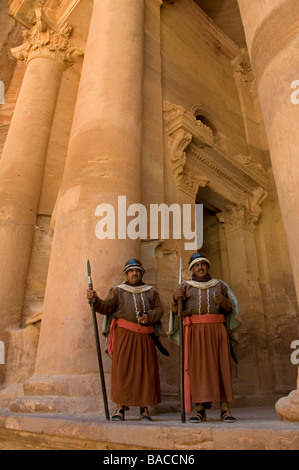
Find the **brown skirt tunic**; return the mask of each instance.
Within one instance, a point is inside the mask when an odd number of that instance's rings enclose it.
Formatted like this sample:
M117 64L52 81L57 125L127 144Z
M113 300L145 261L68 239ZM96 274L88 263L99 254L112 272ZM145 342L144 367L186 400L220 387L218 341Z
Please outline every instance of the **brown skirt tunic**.
M214 402L231 402L233 398L230 359L230 343L227 329L223 323L206 323L202 324L194 324L190 325L188 355L189 353L189 369L190 381L191 399L193 403Z
M112 359L111 386L111 399L116 403L127 406L151 406L156 405L161 402L158 362L156 347L150 335L136 332L117 326L115 331L114 344Z

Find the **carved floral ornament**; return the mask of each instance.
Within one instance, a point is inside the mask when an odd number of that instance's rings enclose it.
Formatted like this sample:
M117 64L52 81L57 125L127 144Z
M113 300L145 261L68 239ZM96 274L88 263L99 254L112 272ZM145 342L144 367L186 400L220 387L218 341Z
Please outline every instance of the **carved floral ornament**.
M231 158L227 157L230 164L234 166L235 170L231 171L217 163L217 159L210 159L209 154L205 154L203 149L214 145L214 138L212 130L200 121L198 121L192 113L186 111L183 107L165 102L163 108L165 131L168 141L168 153L175 182L177 188L184 191L195 198L199 187L204 187L213 181L215 186L219 187L225 185L230 189L232 196L232 203L228 205L226 211L217 214L219 221L228 228L240 223L252 231L262 211L261 204L267 196L267 181L263 167L250 156L239 155L233 164ZM197 162L203 170L199 171L194 164L195 171L186 170L187 155L191 162ZM239 179L240 170L252 179L253 188ZM240 201L238 205L235 200Z
M20 46L12 49L13 56L17 59L26 61L27 63L35 57L44 57L54 61L65 67L72 65L73 63L74 56L84 54L83 49L77 48L69 42L69 37L73 28L69 23L65 23L62 27L58 27L48 18L46 16L41 8L38 8L33 11L35 11L36 23L29 31L27 29L23 34L24 38L26 42Z

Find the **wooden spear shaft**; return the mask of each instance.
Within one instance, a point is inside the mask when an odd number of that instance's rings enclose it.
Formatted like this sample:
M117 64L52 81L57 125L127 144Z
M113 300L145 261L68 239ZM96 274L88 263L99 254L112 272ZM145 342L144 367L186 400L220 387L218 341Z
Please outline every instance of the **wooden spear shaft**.
M184 381L184 344L183 313L183 302L182 297L178 297L178 309L179 331L179 366L180 372L179 370L180 376L180 393L181 415L181 422L185 424L185 404ZM182 258L180 258L179 277L179 286L183 285L182 284Z
M99 337L98 327L97 323L96 314L94 306L93 299L89 299L89 303L91 308L94 328L95 337L97 353L100 375L102 391L104 405L106 420L110 420L108 404L106 389L104 373L100 344ZM89 289L93 290L93 285L91 277L91 270L89 260L87 261L88 285Z

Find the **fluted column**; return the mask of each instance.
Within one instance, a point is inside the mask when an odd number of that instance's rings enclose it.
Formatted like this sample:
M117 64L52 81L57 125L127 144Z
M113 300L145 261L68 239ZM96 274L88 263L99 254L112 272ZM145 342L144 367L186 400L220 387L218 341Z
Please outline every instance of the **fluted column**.
M118 196L125 196L127 205L141 202L142 95L143 75L143 62L144 6L142 0L95 0L76 105L63 181L57 206L56 222L46 290L42 324L35 373L25 387L27 394L35 395L35 400L19 401L14 409L32 408L37 404L45 410L53 408L57 411L84 411L98 408L101 404L97 361L91 313L86 298L87 279L86 260L90 259L94 286L102 297L107 293L109 287L123 281L122 272L125 261L131 257L140 256L140 239L131 239L126 235L123 221L126 209L118 210ZM96 208L101 204L108 204L115 212L115 238L99 240L96 235L96 225L101 219L96 213ZM53 402L53 397L40 397L43 393L61 396ZM105 370L111 363L105 360ZM100 402L95 401L96 394Z
M245 0L238 0L246 37L247 44L257 84L259 98L264 119L273 170L287 239L297 295L299 300L299 207L298 203L299 195L299 162L298 158L299 150L299 135L298 131L299 105L293 88L299 75L299 63L298 59L299 37L298 21L299 13L299 4L297 0L263 0L263 2L249 2ZM279 400L277 404L277 410L281 417L287 419L299 420L299 391L298 389L287 398Z
M24 34L26 40L24 44L12 50L14 56L20 60L25 60L28 64L20 91L0 162L0 259L1 264L0 297L1 312L0 319L0 338L5 328L14 325L19 325L22 312L26 279L30 258L33 235L42 184L45 159L56 103L62 75L66 62L71 60L70 55L74 52L74 48L70 49L68 39L70 28L59 30L54 25L50 25L40 9L36 9L36 25Z

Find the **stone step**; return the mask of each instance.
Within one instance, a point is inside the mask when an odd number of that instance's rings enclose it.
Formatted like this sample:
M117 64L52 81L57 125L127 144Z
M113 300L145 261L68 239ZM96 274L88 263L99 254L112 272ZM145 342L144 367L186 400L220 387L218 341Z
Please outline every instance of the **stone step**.
M136 414L128 412L125 421L120 423L105 420L105 417L95 414L76 415L39 413L29 414L13 413L6 409L0 410L0 450L19 450L30 449L57 450L61 449L72 450L165 450L181 452L186 451L211 450L299 450L299 423L280 420L275 411L274 407L261 407L259 408L234 408L233 413L237 419L236 423L229 424L221 422L219 418L219 410L212 409L207 412L207 421L200 424L188 423L188 415L185 423L181 423L179 413L154 415L151 422L141 422Z

